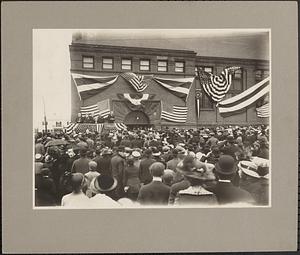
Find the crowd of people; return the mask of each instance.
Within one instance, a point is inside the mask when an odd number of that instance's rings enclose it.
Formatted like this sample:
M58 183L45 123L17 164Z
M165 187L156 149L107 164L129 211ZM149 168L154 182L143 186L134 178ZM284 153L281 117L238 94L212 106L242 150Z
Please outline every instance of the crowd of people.
M190 130L174 128L155 129L151 128L139 128L121 131L113 130L104 131L100 134L96 132L73 133L69 135L63 132L55 133L36 133L35 138L35 206L60 206L68 208L108 208L138 206L214 205L242 204L253 205L269 205L269 127L262 125L254 126L234 126L204 127Z
M92 123L90 124L99 123L113 123L115 122L115 118L113 114L114 113L110 113L106 116L99 115L95 116L94 117L92 113L85 114L79 113L78 114L75 121L77 123Z

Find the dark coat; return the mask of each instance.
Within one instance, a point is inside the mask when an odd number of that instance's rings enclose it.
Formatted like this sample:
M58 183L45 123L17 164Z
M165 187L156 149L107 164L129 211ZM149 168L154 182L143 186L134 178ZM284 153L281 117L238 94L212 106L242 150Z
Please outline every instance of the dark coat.
M106 156L104 157L98 156L93 159L97 164L97 170L100 174L107 175L111 176L112 174L111 157L112 156Z
M152 180L152 174L151 174L149 169L151 165L155 162L157 162L154 159L150 158L146 158L141 160L140 167L139 176L141 183L147 184L151 182Z
M170 187L159 181L154 181L150 183L141 187L138 197L138 201L140 204L147 205L155 204L158 205L167 205L168 203L169 196L170 192Z
M124 196L125 192L124 191L124 186L123 182L124 172L125 162L124 158L117 154L111 158L111 163L112 173L113 177L117 179L118 182L116 190L117 197L119 198L123 196Z
M254 200L250 193L240 188L235 186L230 182L218 182L215 187L211 190L216 196L219 204L237 203L239 202L252 203L255 201Z

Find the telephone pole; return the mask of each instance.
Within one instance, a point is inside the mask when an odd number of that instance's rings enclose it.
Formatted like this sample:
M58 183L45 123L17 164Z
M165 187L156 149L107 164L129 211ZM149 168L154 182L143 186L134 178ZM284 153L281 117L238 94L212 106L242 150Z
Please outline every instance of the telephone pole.
M43 96L43 100L44 112L44 119L43 124L45 127L45 133L47 133L47 125L48 125L46 116L45 103L44 98Z

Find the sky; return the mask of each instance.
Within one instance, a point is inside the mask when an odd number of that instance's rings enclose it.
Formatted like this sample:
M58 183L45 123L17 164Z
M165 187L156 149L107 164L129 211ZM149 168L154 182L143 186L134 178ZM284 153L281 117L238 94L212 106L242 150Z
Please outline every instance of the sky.
M64 122L69 121L71 113L71 91L69 46L72 41L72 35L80 33L83 41L89 38L89 42L111 45L127 46L169 48L178 49L187 49L196 51L200 55L206 56L235 57L269 59L269 51L268 36L266 36L266 31L251 29L242 30L238 29L211 29L207 30L203 29L117 29L86 30L64 29L33 29L33 122L34 128L42 128L43 115L45 110L48 121L59 120Z

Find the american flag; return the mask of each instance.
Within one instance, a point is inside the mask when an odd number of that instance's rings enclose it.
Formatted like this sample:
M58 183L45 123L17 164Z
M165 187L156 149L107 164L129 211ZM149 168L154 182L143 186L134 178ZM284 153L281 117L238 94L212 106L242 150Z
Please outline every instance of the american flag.
M121 76L131 84L137 92L141 92L145 90L147 87L148 86L144 79L144 76L142 75L135 75L137 74L126 72L128 73L122 73Z
M172 111L169 111L163 110L167 108L165 107L167 106L163 105L161 113L161 119L162 119L173 122L181 123L185 123L187 119L188 108L185 106L173 106Z
M257 115L257 116L261 118L265 118L269 117L270 114L269 105L270 107L269 103L267 103L263 105L257 108L256 107Z
M221 101L229 90L232 82L232 74L237 70L241 68L239 67L228 67L230 68L225 68L219 75L215 75L208 73L201 69L198 70L199 80L200 78L200 83L202 86L204 90L209 97L216 102L217 102Z
M82 106L80 109L80 111L83 116L88 116L90 113L95 118L99 116L103 117L101 118L107 118L110 113L110 108L109 99L107 99L93 105L87 106Z
M74 132L79 133L83 133L87 131L88 129L91 132L96 132L101 133L101 132L103 128L104 124L98 124L80 123L71 123L67 125L66 129L66 133L69 135L70 135Z

